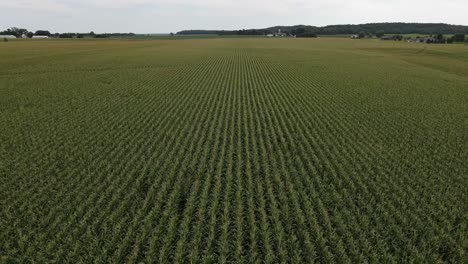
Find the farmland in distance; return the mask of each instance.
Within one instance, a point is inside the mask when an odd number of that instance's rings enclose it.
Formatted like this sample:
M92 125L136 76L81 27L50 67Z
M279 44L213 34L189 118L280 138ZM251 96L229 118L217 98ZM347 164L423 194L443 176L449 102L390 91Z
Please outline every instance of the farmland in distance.
M0 262L259 263L371 263L438 262L462 263L467 257L468 117L468 47L461 45L429 45L345 39L231 39L140 40L10 41L0 45Z

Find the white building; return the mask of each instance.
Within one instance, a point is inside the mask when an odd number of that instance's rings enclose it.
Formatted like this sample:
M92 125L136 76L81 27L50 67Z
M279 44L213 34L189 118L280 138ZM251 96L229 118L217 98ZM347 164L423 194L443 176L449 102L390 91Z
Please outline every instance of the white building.
M275 37L285 37L288 35L286 33L282 33L280 28L279 30L278 28L278 32L276 34L275 32Z
M34 36L31 38L36 39L47 39L50 37L46 36Z
M0 38L4 38L11 39L18 38L16 36L12 35L0 35Z

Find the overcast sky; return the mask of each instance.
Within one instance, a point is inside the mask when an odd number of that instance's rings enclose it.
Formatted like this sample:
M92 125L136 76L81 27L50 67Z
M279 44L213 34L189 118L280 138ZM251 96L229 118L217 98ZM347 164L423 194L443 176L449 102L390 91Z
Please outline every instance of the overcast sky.
M55 32L86 32L93 31L101 33L108 32L164 33L186 29L237 29L260 28L278 25L290 25L303 24L320 26L334 24L353 24L375 22L429 22L468 25L468 0L0 0L0 31L12 26L23 27L32 30L45 29Z

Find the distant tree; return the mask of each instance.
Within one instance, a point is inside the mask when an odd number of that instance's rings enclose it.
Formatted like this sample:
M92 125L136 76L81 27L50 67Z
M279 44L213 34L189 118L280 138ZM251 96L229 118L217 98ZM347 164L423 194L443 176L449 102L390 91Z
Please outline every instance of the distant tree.
M8 29L4 31L0 31L0 35L11 35L11 31L10 33L9 29Z
M4 43L5 42L8 42L8 39L7 38L3 38Z
M76 35L76 37L82 39L80 38L84 38L84 35L79 33Z
M452 37L451 37L447 39L447 43L450 44L452 44L454 42L454 38Z
M74 36L74 34L72 33L63 33L59 35L59 38L73 38Z
M378 31L383 31L387 34L399 34L399 35L416 33L426 35L432 34L435 32L440 32L446 34L456 34L458 33L468 35L468 26L462 26L443 24L436 24L432 23L428 24L420 23L369 23L371 24L347 25L333 25L321 27L317 27L304 25L288 26L290 27L282 26L281 28L282 32L294 35L302 34L309 32L319 35L328 35L345 34L358 35L359 32L370 32L376 35ZM278 27L267 28L252 30L227 31L205 30L186 30L178 32L177 34L217 34L222 32L223 35L252 34L263 35L270 34L278 32Z
M51 34L49 31L45 30L40 30L36 31L34 35L39 36L50 36Z
M28 30L23 28L11 28L14 29L15 35L15 36L19 38L23 37L24 34L25 36L28 32Z
M28 38L32 38L34 35L34 33L32 32L28 32L27 35Z
M172 32L171 31L170 36L174 36L174 33Z
M437 36L435 38L437 39L437 43L446 43L446 40L443 34L437 34Z
M304 27L299 27L298 29L297 27L295 34L298 35L304 34L306 32L306 28Z
M455 42L459 43L459 42L463 43L465 40L465 35L463 34L457 34L453 36L453 42Z
M384 36L385 35L385 31L381 30L380 30L378 31L377 31L375 35L377 35L375 36L379 38Z
M366 37L366 33L362 31L360 32L359 32L358 36L361 40L361 38L365 38Z
M10 28L5 31L0 32L0 35L13 35L17 37L18 38L20 38L24 35L28 33L28 30L26 29L14 27Z
M13 35L17 37L21 37L19 34L19 28L15 27L11 27L13 28L9 28L8 30L10 33L10 35Z
M301 38L317 38L318 36L314 33L303 33L305 34L300 34L296 35L296 37Z

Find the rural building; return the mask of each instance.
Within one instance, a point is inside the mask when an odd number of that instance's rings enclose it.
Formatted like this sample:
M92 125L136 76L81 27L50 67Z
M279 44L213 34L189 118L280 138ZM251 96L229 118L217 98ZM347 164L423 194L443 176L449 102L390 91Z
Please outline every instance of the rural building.
M46 39L50 37L46 36L34 36L31 38L36 39Z
M388 41L390 40L397 41L401 41L403 38L403 36L399 35L395 35L389 36L391 35L384 35L386 36L382 36L380 39L384 41Z
M381 40L394 40L394 37L392 36L383 36L382 35Z
M282 33L280 28L279 30L278 28L278 33L275 34L277 38L278 37L285 37L288 35L286 33Z
M359 39L359 36L357 35L351 35L351 39Z
M408 40L408 42L413 43L438 43L438 40L436 38L432 37L427 37L421 38L417 37L419 38L412 38Z
M12 35L0 35L0 38L5 38L9 39L18 38L16 36Z
M282 33L280 28L277 33L272 34L268 34L265 36L270 37L287 37L287 34L286 33Z

